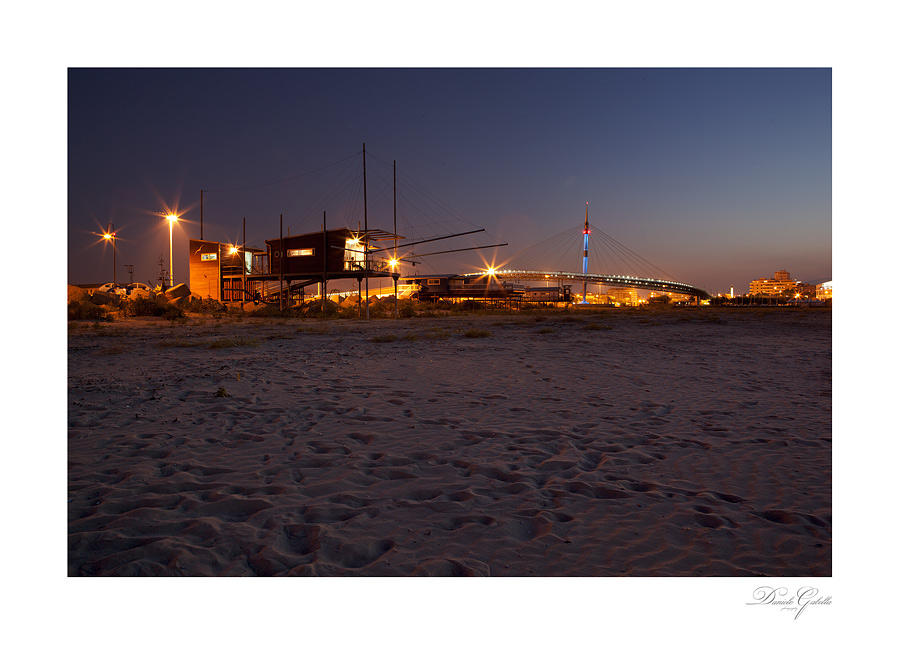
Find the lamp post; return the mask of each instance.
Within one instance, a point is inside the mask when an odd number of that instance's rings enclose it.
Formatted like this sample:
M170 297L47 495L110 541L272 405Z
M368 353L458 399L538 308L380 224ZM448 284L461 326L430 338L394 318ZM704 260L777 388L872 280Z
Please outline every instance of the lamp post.
M177 213L166 213L166 219L169 223L169 236L170 246L169 250L170 260L170 274L169 272L170 287L174 286L173 263L173 224L178 221Z
M103 238L108 241L111 241L113 246L113 267L114 271L113 292L115 294L117 286L116 275L116 236L113 224L111 222L106 233L103 234Z

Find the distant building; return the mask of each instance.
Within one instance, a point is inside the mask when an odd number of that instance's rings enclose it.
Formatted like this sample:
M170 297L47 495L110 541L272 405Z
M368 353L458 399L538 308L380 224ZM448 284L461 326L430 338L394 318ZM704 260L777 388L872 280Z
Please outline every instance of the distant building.
M750 282L749 291L749 295L779 295L786 291L790 290L800 293L807 291L813 291L813 286L791 278L790 273L785 270L775 271L772 279L759 278Z
M635 288L623 287L609 287L607 290L607 295L611 301L630 306L638 306L640 303L640 299Z
M832 299L832 281L829 281L816 285L816 298L820 300Z

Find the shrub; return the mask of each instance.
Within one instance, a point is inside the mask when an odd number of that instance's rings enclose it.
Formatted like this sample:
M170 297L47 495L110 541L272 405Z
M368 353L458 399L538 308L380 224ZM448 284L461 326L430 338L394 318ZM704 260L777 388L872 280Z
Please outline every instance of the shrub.
M111 321L114 319L114 314L104 307L85 301L74 300L68 303L68 320L88 320Z
M239 338L225 338L221 339L215 340L208 344L208 349L218 349L242 346L252 346L254 347L259 345L259 341L255 339Z
M166 306L156 301L145 298L137 298L133 300L126 300L123 305L125 314L131 316L162 316L165 312Z
M166 320L173 321L182 321L186 320L185 313L180 308L170 305L168 305L165 309L162 315Z
M208 297L206 298L192 298L184 307L185 311L196 313L211 313L220 315L226 308L226 304Z

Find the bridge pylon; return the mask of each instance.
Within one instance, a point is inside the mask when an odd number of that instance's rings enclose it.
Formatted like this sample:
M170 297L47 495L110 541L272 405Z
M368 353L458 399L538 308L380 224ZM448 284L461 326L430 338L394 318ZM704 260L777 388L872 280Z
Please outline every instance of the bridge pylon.
M586 203L584 230L583 261L583 274L587 274L588 264L588 253L589 235L590 233L588 219L588 210L589 202ZM586 297L586 290L587 280L583 280L583 289L582 302L579 304L588 304Z

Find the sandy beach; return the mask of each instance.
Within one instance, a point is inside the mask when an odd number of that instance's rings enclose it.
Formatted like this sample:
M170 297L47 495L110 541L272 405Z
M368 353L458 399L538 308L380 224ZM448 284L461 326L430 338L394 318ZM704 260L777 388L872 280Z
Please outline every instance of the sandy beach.
M831 522L831 311L807 309L670 309L531 312L389 320L311 320L191 315L183 322L148 318L68 324L68 575L73 576L469 575L488 576L831 576Z

